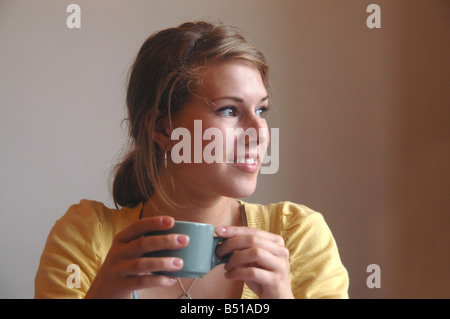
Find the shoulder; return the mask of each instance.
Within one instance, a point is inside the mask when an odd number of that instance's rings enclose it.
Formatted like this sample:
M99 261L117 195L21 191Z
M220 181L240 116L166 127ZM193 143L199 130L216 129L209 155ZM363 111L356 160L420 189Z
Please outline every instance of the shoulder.
M291 229L296 226L300 226L304 227L308 225L320 224L324 223L323 215L320 213L306 206L288 201L264 204L239 202L244 206L248 222L250 227L254 227L277 233L279 233Z
M262 229L279 235L283 237L287 246L299 253L299 248L316 250L319 246L328 246L331 241L334 245L334 238L322 214L306 206L288 201L284 201L265 205L259 204L251 204L243 203L246 213L248 221L248 226Z
M111 211L103 204L99 202L90 200L81 200L79 203L71 205L67 210L64 215L57 220L52 228L49 236L50 238L61 237L68 243L73 242L74 237L82 238L85 242L87 240L91 241L94 240L102 234L99 232L104 224L110 224L111 218Z
M92 231L96 232L99 230L97 226L101 226L103 231L103 235L107 235L110 230L112 236L137 219L141 208L141 203L137 207L116 209L107 207L104 203L92 200L83 199L80 202L69 207L67 211L55 224L54 228L63 227L79 227L88 232Z
M82 199L79 203L71 205L66 212L55 224L65 224L72 221L74 222L81 221L86 225L87 222L101 223L110 216L111 209L107 208L103 203L91 200Z

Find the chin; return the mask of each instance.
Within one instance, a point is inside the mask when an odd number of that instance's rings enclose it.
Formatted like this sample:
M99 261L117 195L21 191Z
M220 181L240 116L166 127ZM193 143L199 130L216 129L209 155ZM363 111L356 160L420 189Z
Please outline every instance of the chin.
M251 196L252 194L253 196L254 191L250 192L243 192L239 194L238 194L232 198L246 198Z
M245 198L250 196L255 192L257 183L256 184L256 179L252 181L235 181L228 190L228 197L239 198Z

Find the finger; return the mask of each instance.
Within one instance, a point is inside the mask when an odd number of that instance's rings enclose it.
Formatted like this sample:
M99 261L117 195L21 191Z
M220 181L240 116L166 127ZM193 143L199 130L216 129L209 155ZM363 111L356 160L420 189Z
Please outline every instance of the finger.
M183 260L179 258L171 257L142 257L127 261L123 264L122 269L118 270L120 275L124 277L136 275L146 275L150 274L154 272L163 271L167 271L167 272L180 270L183 266Z
M162 250L167 250L180 249L186 247L189 241L189 236L182 234L169 234L165 235L154 235L144 236L137 239L127 244L126 249L123 249L122 252L121 257L126 258L137 258L141 256L146 253Z
M122 243L126 243L138 238L149 232L169 229L173 227L174 223L174 219L169 216L158 216L154 217L144 218L137 221L117 234L114 239Z
M237 236L250 235L255 235L264 238L280 245L284 245L284 241L282 237L278 235L259 229L249 227L241 226L219 226L215 228L216 233L221 237L228 238Z
M252 248L262 248L270 252L275 256L282 257L289 257L289 252L285 246L273 241L264 236L250 235L242 235L229 238L216 248L216 252L217 256L221 257L232 252Z
M274 284L274 277L272 272L266 270L261 268L255 267L238 267L226 272L225 275L227 279L234 280L241 280L247 282L255 282L262 286L270 286Z
M273 271L281 270L285 264L285 263L265 249L259 248L249 248L251 249L242 250L234 252L229 260L225 265L225 270L230 272L233 268L246 267L249 265L254 265L260 268L268 270Z

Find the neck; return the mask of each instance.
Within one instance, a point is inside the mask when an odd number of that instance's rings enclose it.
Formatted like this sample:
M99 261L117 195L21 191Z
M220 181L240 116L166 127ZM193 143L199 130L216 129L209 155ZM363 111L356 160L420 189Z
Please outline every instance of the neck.
M213 199L197 201L190 200L181 202L177 201L175 206L170 205L163 200L158 194L154 194L151 199L144 204L143 211L143 218L162 215L171 216L176 220L211 224L216 226L220 225L233 224L234 214L238 205L234 199L222 196Z

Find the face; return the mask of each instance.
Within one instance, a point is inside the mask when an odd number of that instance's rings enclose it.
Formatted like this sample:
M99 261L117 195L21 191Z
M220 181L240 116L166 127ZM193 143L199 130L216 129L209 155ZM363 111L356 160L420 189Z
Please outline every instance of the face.
M249 196L254 192L261 163L269 142L268 129L264 116L269 104L267 92L258 69L248 63L241 61L231 61L208 67L203 76L202 86L199 90L197 96L192 97L181 112L173 122L176 132L182 133L176 140L172 134L171 145L171 159L167 168L175 183L176 189L186 193L194 192L201 196L211 196L216 195L239 198ZM184 159L179 163L173 163L180 160L182 154ZM190 136L185 135L188 131Z

